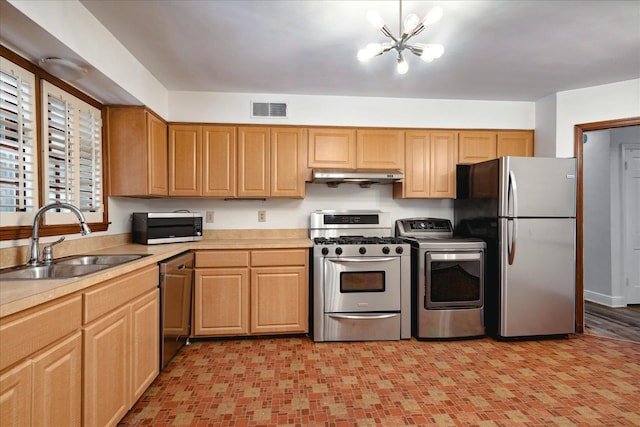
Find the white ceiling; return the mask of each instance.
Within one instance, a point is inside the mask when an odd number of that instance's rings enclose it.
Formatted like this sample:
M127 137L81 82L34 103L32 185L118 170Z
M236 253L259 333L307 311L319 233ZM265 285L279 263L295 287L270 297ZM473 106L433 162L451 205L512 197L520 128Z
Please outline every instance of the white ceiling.
M422 98L535 101L556 92L640 78L640 1L526 1L514 0L492 1L402 1L403 16L413 12L423 17L435 4L444 7L444 17L416 37L414 42L441 43L446 47L443 57L429 64L408 53L409 73L401 77L395 70L395 56L391 51L364 63L357 62L356 51L368 43L385 41L385 37L368 23L365 13L372 9L378 10L393 33L398 34L399 1L196 0L164 1L140 0L81 0L81 2L168 90Z

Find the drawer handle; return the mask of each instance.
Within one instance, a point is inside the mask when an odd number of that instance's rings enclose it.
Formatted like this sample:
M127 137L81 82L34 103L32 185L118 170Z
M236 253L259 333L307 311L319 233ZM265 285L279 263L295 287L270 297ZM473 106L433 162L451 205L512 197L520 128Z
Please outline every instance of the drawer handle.
M338 319L361 320L369 320L386 319L398 316L398 313L389 313L391 314L369 315L347 315L333 314L329 314L329 317Z

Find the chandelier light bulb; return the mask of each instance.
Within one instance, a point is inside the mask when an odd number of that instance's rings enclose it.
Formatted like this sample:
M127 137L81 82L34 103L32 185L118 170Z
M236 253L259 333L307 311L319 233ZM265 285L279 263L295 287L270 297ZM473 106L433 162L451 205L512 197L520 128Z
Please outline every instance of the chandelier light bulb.
M378 43L369 43L366 47L358 51L357 57L360 62L364 62L382 53L384 49L383 45Z
M399 54L397 60L397 72L402 75L406 74L407 73L409 68L408 64L402 55L403 54Z
M444 51L444 46L437 44L426 44L421 46L423 51L420 57L423 61L427 62L431 62L435 59L439 58L443 55Z
M385 26L384 21L378 12L374 10L367 12L367 19L368 19L372 26L379 30L380 30Z
M404 26L403 35L404 36L410 34L411 34L418 25L420 21L417 15L413 14L410 14L405 18L403 28Z
M441 7L437 6L432 9L429 12L425 17L422 22L423 26L428 26L433 24L441 19L443 15L443 10Z

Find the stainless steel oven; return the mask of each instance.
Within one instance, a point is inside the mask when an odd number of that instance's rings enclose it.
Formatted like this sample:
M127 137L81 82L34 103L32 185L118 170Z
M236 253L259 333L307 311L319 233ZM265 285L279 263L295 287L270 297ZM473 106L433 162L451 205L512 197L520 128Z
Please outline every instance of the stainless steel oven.
M485 335L484 318L484 264L486 245L483 240L470 238L453 238L453 229L449 220L430 218L410 218L396 221L396 235L403 238L412 245L412 332L415 337L429 339L476 337Z
M410 339L410 246L402 240L390 236L392 229L389 214L376 211L319 211L312 213L310 235L314 239L312 296L313 300L313 337L315 341L354 341Z

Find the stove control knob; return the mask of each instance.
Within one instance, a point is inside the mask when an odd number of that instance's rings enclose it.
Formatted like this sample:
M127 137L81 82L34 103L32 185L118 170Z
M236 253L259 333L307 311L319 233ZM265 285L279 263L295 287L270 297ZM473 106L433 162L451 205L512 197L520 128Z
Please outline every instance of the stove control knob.
M337 255L341 255L343 252L343 251L341 247L337 247L335 250L335 252Z
M329 249L325 247L323 249L322 247L321 253L326 256L327 255L329 254Z
M360 247L359 249L359 253L363 255L366 253L366 248L364 247Z
M402 254L403 252L403 248L401 246L397 246L399 247L396 247L395 252L398 254Z
M382 252L385 254L389 254L390 252L390 248L388 246L384 246L382 249Z

